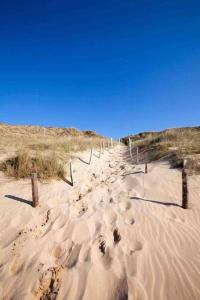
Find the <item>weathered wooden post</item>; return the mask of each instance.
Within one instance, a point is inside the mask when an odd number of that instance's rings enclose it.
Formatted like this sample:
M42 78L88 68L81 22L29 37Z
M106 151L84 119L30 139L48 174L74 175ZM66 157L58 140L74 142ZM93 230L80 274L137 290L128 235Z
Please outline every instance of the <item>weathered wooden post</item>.
M148 172L148 166L146 161L145 163L145 174L149 173Z
M111 136L110 143L112 149L113 147L113 140Z
M108 150L110 146L109 142L109 139L107 139L107 146Z
M90 166L91 162L93 154L93 148L91 148L90 156L89 163Z
M104 143L103 141L101 146L102 150L102 154L104 154Z
M37 173L31 173L31 177L32 191L32 201L33 201L32 205L33 207L37 207L39 204L38 188L37 179Z
M71 182L72 186L74 186L73 175L72 162L70 158L70 174Z
M136 162L138 165L139 161L139 148L137 146L136 152L137 151L136 158Z
M130 137L129 139L129 149L131 160L132 158L132 143Z
M183 162L182 177L182 207L183 209L187 209L188 207L188 189L187 178L186 165L187 161L185 159Z

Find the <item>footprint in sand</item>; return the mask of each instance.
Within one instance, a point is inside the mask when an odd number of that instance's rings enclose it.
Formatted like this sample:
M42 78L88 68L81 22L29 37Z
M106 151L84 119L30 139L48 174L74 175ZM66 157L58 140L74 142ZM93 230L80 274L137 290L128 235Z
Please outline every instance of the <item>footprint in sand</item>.
M123 201L119 203L119 207L122 213L123 212L129 210L132 206L132 204L128 201Z
M61 258L64 254L65 252L65 250L61 245L57 244L58 245L54 246L50 253L51 253L51 255L57 259Z
M49 209L46 214L45 218L42 224L41 225L42 227L46 225L48 222L50 218L51 210Z
M87 210L88 210L88 206L83 204L79 212L79 216L80 216L84 215Z
M91 258L93 263L98 265L100 267L104 267L102 268L106 269L110 268L112 261L112 256L111 256L109 247L106 246L106 242L103 236L101 234L95 242L91 250Z
M113 235L114 243L117 244L119 243L121 239L121 234L120 236L119 232L117 228L115 230L114 228Z
M48 299L55 300L57 297L60 289L61 283L61 274L63 270L64 269L60 266L56 267L53 267L49 268L41 275L39 283L39 286L34 293L38 299L43 300Z
M125 265L128 276L135 276L137 272L137 256L132 253L133 254L127 255L125 257Z
M20 258L15 258L13 263L12 264L10 268L10 270L13 274L17 274L18 273L23 269L24 263Z
M125 220L125 224L129 225L133 225L135 223L135 219L132 217L127 217Z
M81 249L81 245L77 244L75 245L74 245L70 252L70 253L65 264L66 267L71 269L72 268L77 264L79 258L79 254Z
M85 244L83 245L82 245L79 255L79 260L81 263L84 262L89 262L91 259L91 250L90 246L91 245Z
M117 218L117 217L116 213L112 210L108 210L106 211L105 212L104 217L105 223L110 227L111 225L111 227L115 225Z

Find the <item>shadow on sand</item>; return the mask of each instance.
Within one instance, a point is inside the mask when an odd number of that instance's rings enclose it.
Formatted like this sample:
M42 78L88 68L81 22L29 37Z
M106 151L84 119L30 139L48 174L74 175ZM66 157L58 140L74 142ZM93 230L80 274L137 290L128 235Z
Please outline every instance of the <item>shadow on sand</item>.
M168 202L164 202L152 200L145 199L137 197L131 197L130 199L141 201L148 202L161 205L170 206L174 206L181 207L181 205L174 203Z
M137 171L133 172L124 174L121 175L124 177L130 175L139 174L143 174L146 172L142 171Z
M64 177L60 178L65 182L71 186L73 186L73 183Z
M82 162L88 165L90 165L89 162L86 161L79 157L78 159Z
M19 202L27 204L32 206L32 201L31 201L21 198L11 195L5 195L5 197Z

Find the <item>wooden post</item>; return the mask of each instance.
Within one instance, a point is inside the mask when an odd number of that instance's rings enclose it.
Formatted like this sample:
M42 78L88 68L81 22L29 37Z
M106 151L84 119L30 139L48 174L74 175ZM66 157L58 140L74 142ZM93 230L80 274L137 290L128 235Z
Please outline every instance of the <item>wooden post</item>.
M112 136L110 140L111 148L113 148L113 141Z
M89 160L89 164L90 166L91 162L93 154L93 148L91 148L90 158Z
M102 150L102 154L104 154L104 142L102 142L102 147L101 145Z
M72 186L74 186L73 175L72 162L70 159L70 174L71 182Z
M129 146L130 156L132 160L132 143L130 137L129 140Z
M145 159L145 174L149 173L148 172L148 162L147 164L148 160L148 155L146 152Z
M138 165L139 161L139 148L137 146L137 151L136 162Z
M186 160L183 161L182 177L182 207L183 209L187 209L188 207L188 192L187 177L187 173L185 168L186 164Z
M149 173L148 172L148 166L146 161L145 163L145 174Z
M37 179L37 173L31 173L31 177L32 191L32 195L33 207L37 207L39 204L38 190Z

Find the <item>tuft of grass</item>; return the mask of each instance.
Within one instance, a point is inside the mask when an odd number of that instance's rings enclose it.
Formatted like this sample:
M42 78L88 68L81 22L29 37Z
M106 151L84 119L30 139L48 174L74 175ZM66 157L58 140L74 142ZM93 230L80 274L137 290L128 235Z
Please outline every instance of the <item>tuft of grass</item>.
M64 168L59 162L56 158L55 156L48 157L48 156L44 157L39 155L35 157L31 157L27 152L22 152L17 155L8 159L7 159L0 164L0 171L2 171L8 176L15 177L16 179L29 177L32 172L37 172L38 178L41 179L59 179L64 176Z

